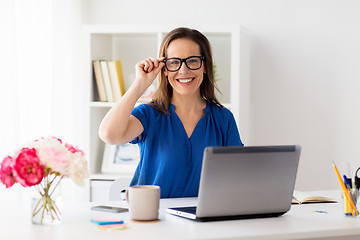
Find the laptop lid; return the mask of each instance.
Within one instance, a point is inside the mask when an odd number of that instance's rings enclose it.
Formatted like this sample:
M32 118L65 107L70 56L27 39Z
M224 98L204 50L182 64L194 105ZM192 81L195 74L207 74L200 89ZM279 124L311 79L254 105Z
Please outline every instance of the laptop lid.
M196 214L197 218L245 215L262 215L271 214L280 215L288 211L291 206L292 195L294 188L296 176L300 153L300 146L291 145L293 146L260 146L238 147L208 147L204 150L204 154Z
M235 219L259 217L270 217L282 215L290 209L301 148L297 145L289 145L285 146L260 146L238 147L209 147L205 148L201 175L197 207L187 207L166 209L169 213L188 218L205 221L210 220Z

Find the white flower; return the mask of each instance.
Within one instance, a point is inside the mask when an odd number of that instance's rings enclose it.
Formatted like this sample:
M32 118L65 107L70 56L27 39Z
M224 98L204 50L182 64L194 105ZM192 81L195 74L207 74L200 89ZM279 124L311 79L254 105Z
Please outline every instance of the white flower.
M87 166L87 162L84 156L85 155L83 151L72 145L66 143L64 144L59 138L51 137L42 138L33 142L28 146L31 148L35 148L41 164L55 172L56 172L65 177L72 178L75 183L79 185L83 185L84 184L83 180L89 176Z
M42 138L38 140L33 142L30 146L37 150L40 161L41 164L51 169L52 171L57 172L66 177L69 173L69 156L68 154L69 150L62 144L61 140L54 137L48 137L46 138Z
M88 177L87 162L81 152L76 152L74 153L70 153L69 169L69 173L68 177L72 178L75 183L79 185L84 185L83 179Z

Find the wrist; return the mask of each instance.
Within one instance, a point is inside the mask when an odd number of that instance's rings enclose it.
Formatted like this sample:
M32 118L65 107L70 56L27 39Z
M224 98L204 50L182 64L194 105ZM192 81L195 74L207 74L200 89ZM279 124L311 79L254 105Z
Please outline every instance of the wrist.
M145 82L141 79L135 79L128 90L128 92L132 92L139 98L141 97L148 87Z

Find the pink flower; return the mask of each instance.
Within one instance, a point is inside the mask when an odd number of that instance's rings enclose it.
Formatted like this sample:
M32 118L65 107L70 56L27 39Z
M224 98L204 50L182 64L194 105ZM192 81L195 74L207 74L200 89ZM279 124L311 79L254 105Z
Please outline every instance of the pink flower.
M57 140L58 141L62 144L62 140L56 137L52 136L48 137L49 140L49 138ZM41 139L39 140L47 140L45 137L41 137ZM39 139L35 140L33 141L35 142L40 141L38 140Z
M42 180L44 176L44 166L40 164L40 161L36 151L34 148L23 148L16 158L15 161L13 171L16 181L20 183L22 186L27 187L33 186L39 184Z
M8 156L4 158L1 164L0 173L0 181L8 188L13 186L15 182L15 179L13 173L13 158L9 156Z
M67 143L65 143L66 148L72 153L78 153L78 152L83 156L86 154L76 146L74 148L74 146Z
M62 175L67 176L69 172L69 158L68 154L69 152L60 139L53 137L49 137L45 138L42 138L32 143L29 147L35 148L41 164Z
M16 153L13 157L9 156L3 159L0 170L0 181L8 188L14 185L14 183L19 182L22 186L27 187L33 186L39 184L45 178L52 174L55 174L55 176L68 177L72 178L77 184L84 184L83 179L88 177L88 173L87 162L85 158L85 153L76 146L70 145L72 144L63 143L61 139L50 136L45 138L43 137L29 144Z
M50 168L54 171L59 173L63 175L67 175L68 173L68 165L69 159L66 153L63 149L59 149L54 147L48 147L50 148L39 149L39 156L43 164Z

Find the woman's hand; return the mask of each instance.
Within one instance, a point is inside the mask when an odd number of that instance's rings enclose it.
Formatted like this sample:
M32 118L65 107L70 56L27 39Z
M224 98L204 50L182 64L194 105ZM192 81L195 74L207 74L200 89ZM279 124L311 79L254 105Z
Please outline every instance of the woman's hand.
M144 128L139 120L135 117L131 115L131 113L137 101L152 83L164 65L163 61L164 57L156 59L152 58L146 59L136 64L136 77L133 83L130 87L117 103L108 111L101 123L99 129L99 135L102 140L110 144L122 144L130 141L141 134Z
M158 58L156 59L151 57L149 58L144 60L136 64L136 76L135 81L140 81L140 82L142 86L146 85L146 89L151 85L162 68L165 64L162 61L166 58L164 57Z

